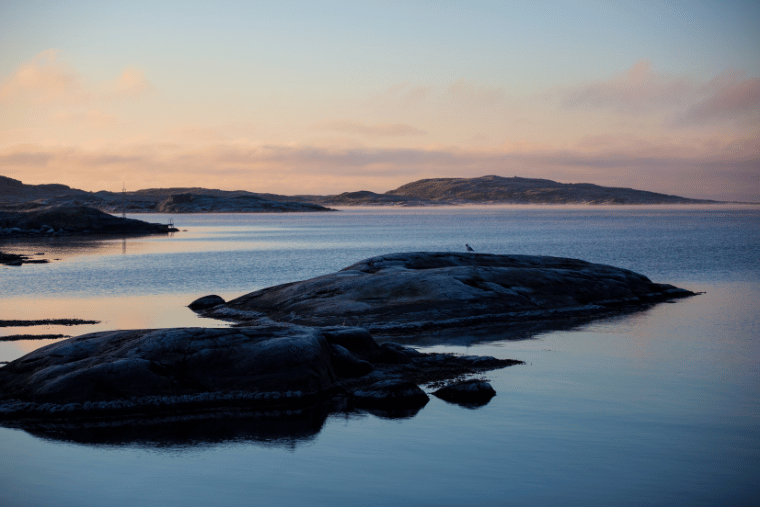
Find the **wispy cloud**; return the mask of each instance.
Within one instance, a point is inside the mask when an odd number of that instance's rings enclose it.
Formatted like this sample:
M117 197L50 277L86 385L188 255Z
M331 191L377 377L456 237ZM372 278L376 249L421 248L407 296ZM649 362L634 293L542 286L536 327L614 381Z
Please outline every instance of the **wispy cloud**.
M78 123L94 129L108 129L118 124L118 120L116 116L104 112L100 110L92 109L85 112L59 111L53 115L52 120L59 123L68 124L73 124Z
M684 114L679 116L675 121L675 125L699 125L729 119L733 119L755 115L760 112L760 78L754 78L734 82L724 83L706 98L691 106Z
M469 81L462 78L448 86L445 91L443 96L445 100L464 106L471 108L493 108L503 104L506 98L506 93L503 87L486 86Z
M369 99L366 104L372 107L380 106L383 107L388 107L396 109L409 109L418 106L430 96L433 90L432 86L413 86L408 83L400 83L389 88L384 92Z
M202 127L195 125L189 125L172 129L166 132L166 136L170 139L182 140L195 142L208 143L216 143L226 141L230 138L216 129Z
M149 92L153 89L153 85L146 79L142 71L129 67L123 71L116 79L109 83L106 83L106 91L111 93L111 96L118 98L137 98Z
M417 136L426 135L427 132L407 124L399 123L386 123L371 125L367 125L355 122L345 121L332 121L316 125L314 128L318 130L324 130L342 133L352 135L357 135L370 138L398 137L407 136Z
M424 149L336 149L289 145L261 145L243 142L226 142L203 145L133 145L121 149L85 150L73 147L28 147L0 149L0 161L6 175L27 181L30 174L47 182L56 181L56 175L64 171L87 182L85 188L92 189L94 173L102 180L120 182L126 173L134 185L178 186L189 177L195 183L218 187L287 193L329 193L366 187L371 180L376 191L384 191L422 177L472 177L487 174L519 175L554 179L567 182L592 182L605 185L624 186L694 197L730 198L737 194L738 183L744 185L742 193L760 198L760 157L756 148L760 139L756 136L729 144L715 139L644 139L611 136L587 139L573 147L558 149L545 146L513 146L496 150Z
M22 65L11 76L0 83L0 101L7 102L24 99L39 103L47 103L56 101L75 102L83 100L88 94L81 85L79 76L72 70L58 61L58 50L50 49L40 53L29 62Z
M126 68L118 77L108 82L93 85L88 83L72 68L59 60L59 50L49 49L38 54L30 61L22 65L10 76L0 83L0 102L5 103L24 101L40 104L85 104L97 101L102 101L138 98L154 88L139 69Z
M624 73L614 76L610 79L581 84L565 90L563 103L564 107L582 107L609 108L623 114L643 113L665 105L670 107L688 103L698 88L691 80L684 77L673 77L657 73L652 70L652 64L647 60L641 60Z

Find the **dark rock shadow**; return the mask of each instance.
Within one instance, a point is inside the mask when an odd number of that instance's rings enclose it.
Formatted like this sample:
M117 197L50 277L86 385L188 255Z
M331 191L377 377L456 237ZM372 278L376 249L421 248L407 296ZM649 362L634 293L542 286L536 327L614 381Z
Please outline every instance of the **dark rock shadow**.
M541 321L515 322L499 322L487 323L465 328L454 328L431 330L424 333L407 335L374 333L373 335L379 343L390 341L405 345L411 345L425 347L446 345L457 346L469 346L477 344L501 341L516 341L537 339L540 335L560 331L568 331L579 330L589 325L602 323L617 322L636 316L642 316L649 312L655 304L641 308L635 308L617 309L606 314L583 317L563 318Z

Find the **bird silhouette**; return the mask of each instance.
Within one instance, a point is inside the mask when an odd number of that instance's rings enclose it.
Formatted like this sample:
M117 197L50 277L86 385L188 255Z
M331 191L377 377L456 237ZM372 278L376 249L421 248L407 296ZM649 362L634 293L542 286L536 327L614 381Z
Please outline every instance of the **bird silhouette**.
M474 249L468 244L465 245L468 252L474 252Z

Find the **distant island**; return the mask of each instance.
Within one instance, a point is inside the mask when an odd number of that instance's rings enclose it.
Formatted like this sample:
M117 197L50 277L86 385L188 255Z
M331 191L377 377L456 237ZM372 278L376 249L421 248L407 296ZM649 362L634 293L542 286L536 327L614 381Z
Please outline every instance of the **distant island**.
M716 204L721 201L695 199L627 188L607 187L585 183L563 183L542 179L490 175L476 178L439 178L419 180L381 194L369 191L346 192L335 195L301 195L289 196L240 190L234 191L187 187L148 189L125 192L98 191L93 193L59 184L29 185L8 177L0 176L0 210L26 211L52 206L89 206L106 212L151 213L301 212L333 211L328 206L375 206L380 205L413 206L484 204L574 204L597 205Z

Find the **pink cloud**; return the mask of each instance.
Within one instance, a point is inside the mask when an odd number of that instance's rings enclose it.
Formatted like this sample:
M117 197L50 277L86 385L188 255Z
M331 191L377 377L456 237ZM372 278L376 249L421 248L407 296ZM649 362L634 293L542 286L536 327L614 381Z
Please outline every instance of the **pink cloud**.
M695 104L676 120L676 125L701 124L747 116L760 111L760 77L737 82L723 83L713 93L703 100Z
M94 129L107 129L116 125L119 121L115 116L96 109L92 109L83 113L67 111L60 111L52 117L53 121L66 124L78 123Z
M26 151L22 148L4 154L0 154L0 164L7 167L13 166L28 167L35 167L40 168L46 166L50 160L54 159L55 155L48 151Z
M427 134L427 132L410 125L399 123L393 124L383 123L385 124L366 125L354 122L344 121L333 121L318 125L316 129L345 133L343 134L357 135L372 138L411 136L418 136Z
M699 88L691 80L684 78L675 78L656 73L652 69L651 63L646 60L641 60L635 64L627 71L608 80L592 82L576 86L566 90L563 105L567 107L583 107L610 108L621 113L642 113L664 105L670 106L686 104Z
M464 79L460 79L447 87L444 96L445 99L452 102L470 107L485 108L492 108L497 106L503 104L506 98L506 94L503 87L494 87L482 85L468 81Z
M29 62L22 65L9 77L0 83L0 103L9 103L21 101L48 104L54 103L77 104L124 98L134 99L151 90L152 86L145 78L142 72L132 67L125 69L115 80L98 85L88 85L78 73L67 65L59 61L59 50L49 49L38 54Z
M368 101L367 105L372 106L381 106L404 109L409 109L418 105L428 98L432 90L431 86L412 86L407 83L402 83L393 86L381 94L374 96Z
M45 103L57 101L72 102L81 101L87 94L81 85L80 79L76 73L58 61L58 50L50 49L40 53L29 62L19 67L11 76L0 83L0 102L11 102L19 100L28 100L38 103Z
M106 86L116 97L134 98L138 97L153 89L152 84L148 81L140 70L131 67L126 69L113 81Z
M226 142L206 145L134 145L117 150L107 149L95 151L61 147L19 147L0 150L0 160L4 175L27 181L31 173L41 182L61 181L91 190L98 181L121 182L125 177L133 188L152 186L198 186L293 194L314 193L334 193L361 188L384 191L423 177L471 177L489 174L546 178L566 182L588 182L602 185L623 186L693 197L760 200L760 153L756 150L760 139L756 136L727 144L716 139L671 140L667 139L642 139L624 136L600 136L585 140L574 147L560 149L543 146L525 146L500 150L418 149L327 149L308 146L264 145Z
M195 142L199 142L203 143L227 141L230 138L219 131L214 129L201 127L196 125L189 125L183 127L172 129L166 132L167 136L173 139L188 140Z

